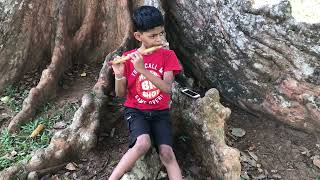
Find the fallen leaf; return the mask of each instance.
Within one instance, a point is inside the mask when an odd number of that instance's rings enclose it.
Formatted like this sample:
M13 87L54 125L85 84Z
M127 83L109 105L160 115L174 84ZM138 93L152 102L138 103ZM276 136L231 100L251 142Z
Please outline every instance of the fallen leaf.
M2 102L6 104L10 102L11 98L9 96L5 96L0 99L1 101Z
M314 158L313 160L313 164L319 168L320 168L320 159L318 158Z
M72 163L68 163L65 168L68 170L73 171L77 170L77 165L76 164L71 162Z
M32 138L36 137L45 127L43 124L39 124L37 127L32 133L29 137Z

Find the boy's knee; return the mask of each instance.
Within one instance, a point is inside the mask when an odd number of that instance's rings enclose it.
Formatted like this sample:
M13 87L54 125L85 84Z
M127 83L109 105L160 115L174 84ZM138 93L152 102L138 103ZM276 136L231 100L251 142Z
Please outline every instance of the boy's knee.
M172 162L175 158L172 148L169 146L160 146L159 151L160 158L163 163L164 164L168 164Z
M151 142L149 136L142 135L141 137L138 137L136 142L134 146L134 147L138 152L138 153L142 155L146 153L147 153L151 146Z

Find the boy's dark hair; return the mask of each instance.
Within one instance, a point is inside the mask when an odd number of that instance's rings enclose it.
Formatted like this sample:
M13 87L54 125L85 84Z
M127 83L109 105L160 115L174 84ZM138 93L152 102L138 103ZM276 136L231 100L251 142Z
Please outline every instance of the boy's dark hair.
M160 11L156 8L152 6L142 6L138 8L133 12L132 20L133 18L134 31L138 31L143 32L150 30L158 26L164 26L164 20L162 15Z

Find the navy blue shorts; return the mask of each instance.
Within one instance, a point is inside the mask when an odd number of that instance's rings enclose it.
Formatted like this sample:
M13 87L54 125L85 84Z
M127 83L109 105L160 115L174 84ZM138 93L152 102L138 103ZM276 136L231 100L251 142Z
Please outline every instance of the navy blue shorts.
M130 135L129 144L129 148L133 147L137 139L137 137L143 134L149 134L149 135L154 145L157 149L159 145L163 144L168 145L172 147L173 138L172 137L172 126L169 109L161 110L141 110L133 108L125 107L124 113L124 117L127 122L129 130Z

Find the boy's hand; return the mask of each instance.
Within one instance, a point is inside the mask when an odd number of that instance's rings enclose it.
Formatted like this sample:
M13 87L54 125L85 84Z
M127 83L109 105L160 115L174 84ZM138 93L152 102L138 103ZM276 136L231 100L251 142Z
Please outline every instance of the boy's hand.
M142 73L146 70L145 67L143 57L140 52L136 51L130 54L129 55L131 59L132 64L133 62L134 67L136 70L138 72L142 74L144 74Z
M119 63L117 64L113 64L112 66L114 73L117 78L120 78L124 76L124 65L123 63ZM119 55L115 60L121 57Z

